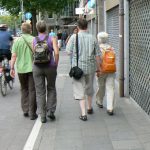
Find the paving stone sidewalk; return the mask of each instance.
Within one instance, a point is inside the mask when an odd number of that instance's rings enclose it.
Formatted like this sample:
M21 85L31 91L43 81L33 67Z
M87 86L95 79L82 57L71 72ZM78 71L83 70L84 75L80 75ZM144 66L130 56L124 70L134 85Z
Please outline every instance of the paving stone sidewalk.
M86 122L79 120L80 111L78 101L73 100L72 89L72 80L66 75L69 71L69 56L67 56L65 52L60 52L60 62L58 70L57 86L58 102L56 114L56 122L49 121L45 124L42 125L41 129L35 144L34 150L150 150L150 119L148 115L132 100L127 98L119 98L117 92L117 87L116 90L116 105L115 112L114 116L109 116L106 112L106 108L101 109L96 106L95 101L95 97L93 98L93 102L94 114L88 116L88 121Z

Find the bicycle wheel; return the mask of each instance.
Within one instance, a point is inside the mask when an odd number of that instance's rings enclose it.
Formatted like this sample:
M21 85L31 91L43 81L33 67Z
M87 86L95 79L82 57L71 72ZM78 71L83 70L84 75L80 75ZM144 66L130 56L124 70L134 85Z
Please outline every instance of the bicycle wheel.
M0 87L2 96L6 96L7 92L7 83L5 79L5 77L6 76L2 75L0 81Z

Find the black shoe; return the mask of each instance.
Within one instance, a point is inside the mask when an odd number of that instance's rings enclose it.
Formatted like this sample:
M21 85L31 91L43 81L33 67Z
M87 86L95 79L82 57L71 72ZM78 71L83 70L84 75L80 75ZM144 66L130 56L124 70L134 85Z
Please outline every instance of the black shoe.
M47 121L46 117L41 117L41 121L42 123L46 123Z
M113 115L113 113L114 115L113 110L107 110L108 115Z
M103 105L98 103L97 101L96 103L99 108L103 108Z
M52 120L55 120L56 118L54 114L54 112L49 112L51 113L47 116Z
M89 109L87 109L87 113L89 114L93 114L93 108Z
M24 117L28 117L29 116L28 112L24 112L26 113L23 113Z
M30 115L30 120L34 120L38 118L38 115L36 114L31 116Z
M87 121L87 116L86 115L82 116L82 114L79 118L81 119L79 120L86 121Z

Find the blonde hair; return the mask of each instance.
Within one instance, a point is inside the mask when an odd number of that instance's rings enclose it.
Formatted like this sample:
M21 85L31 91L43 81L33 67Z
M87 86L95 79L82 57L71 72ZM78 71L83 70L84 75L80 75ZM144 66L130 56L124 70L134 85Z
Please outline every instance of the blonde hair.
M107 43L108 37L108 33L104 32L100 32L97 34L97 38L100 43Z
M22 23L21 29L23 33L25 33L30 34L31 32L31 25L32 24L28 23L24 22L26 23Z

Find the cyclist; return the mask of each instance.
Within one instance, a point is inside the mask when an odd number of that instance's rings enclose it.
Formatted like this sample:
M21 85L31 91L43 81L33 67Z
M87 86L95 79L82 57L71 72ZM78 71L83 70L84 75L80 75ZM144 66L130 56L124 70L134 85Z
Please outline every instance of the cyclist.
M3 59L3 55L4 56L9 60L11 59L11 49L10 51L11 44L13 40L13 38L9 32L7 31L8 27L6 24L0 24L0 63Z

